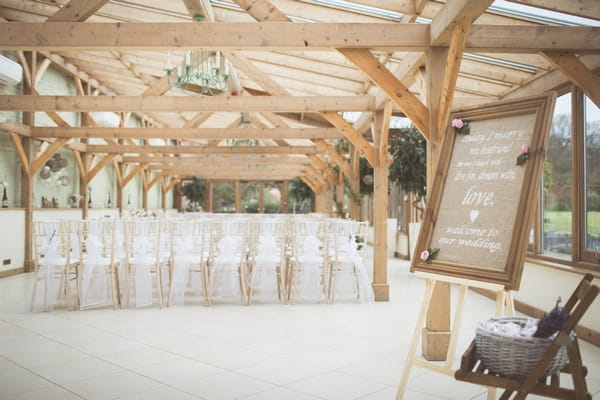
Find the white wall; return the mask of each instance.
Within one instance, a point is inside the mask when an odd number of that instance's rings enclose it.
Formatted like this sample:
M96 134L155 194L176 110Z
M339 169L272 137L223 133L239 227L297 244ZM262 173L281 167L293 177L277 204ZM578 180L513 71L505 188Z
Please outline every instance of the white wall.
M47 208L43 209L35 209L33 212L33 221L48 220L78 220L82 218L82 214L81 209L60 209Z
M543 310L549 311L554 307L557 297L561 296L564 304L582 278L582 274L574 273L563 270L551 268L530 263L526 263L523 272L521 284L519 291L514 293L514 298L527 304ZM581 325L594 330L600 333L600 301L596 300L581 321Z
M4 227L0 231L0 272L19 268L23 267L24 260L25 226L25 210L12 210L2 209L0 212L0 226ZM9 265L3 265L4 260L10 260Z

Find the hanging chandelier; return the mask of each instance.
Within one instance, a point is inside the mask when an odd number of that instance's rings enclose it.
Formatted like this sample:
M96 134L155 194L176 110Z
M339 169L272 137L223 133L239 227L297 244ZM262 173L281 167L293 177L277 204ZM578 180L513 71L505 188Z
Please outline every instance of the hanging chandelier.
M208 51L200 50L186 50L180 66L175 67L172 63L170 53L168 55L166 70L168 81L169 88L177 88L192 93L208 95L217 95L223 93L228 87L229 79L230 78L228 61L223 57L219 51ZM203 17L195 16L194 21L201 21Z

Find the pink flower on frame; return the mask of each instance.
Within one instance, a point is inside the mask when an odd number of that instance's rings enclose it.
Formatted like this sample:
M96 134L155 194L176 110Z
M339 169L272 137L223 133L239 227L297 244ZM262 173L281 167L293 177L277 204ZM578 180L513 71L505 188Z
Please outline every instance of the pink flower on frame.
M521 154L524 154L529 153L529 148L527 144L523 144L521 147Z
M451 125L453 127L458 128L456 129L461 129L464 125L463 121L460 119L453 119Z
M426 251L423 251L420 255L421 260L426 261L429 259L430 255L429 251L425 250Z

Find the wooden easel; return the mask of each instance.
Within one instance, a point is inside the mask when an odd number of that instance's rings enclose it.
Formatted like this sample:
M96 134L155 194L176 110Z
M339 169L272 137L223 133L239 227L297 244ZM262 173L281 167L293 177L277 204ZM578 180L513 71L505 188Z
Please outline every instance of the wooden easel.
M461 323L465 297L469 287L475 287L496 292L496 316L507 315L514 316L514 304L511 292L505 290L503 285L472 280L422 272L415 272L415 276L426 279L426 289L406 361L401 381L397 393L396 400L402 400L406 389L411 370L414 365L453 377L456 372L452 367L455 357L456 345ZM437 281L460 285L454 316L454 320L450 336L448 349L445 362L443 366L416 357L416 353L420 340L421 333L432 297L434 288ZM495 390L491 388L488 392L488 398L495 398Z

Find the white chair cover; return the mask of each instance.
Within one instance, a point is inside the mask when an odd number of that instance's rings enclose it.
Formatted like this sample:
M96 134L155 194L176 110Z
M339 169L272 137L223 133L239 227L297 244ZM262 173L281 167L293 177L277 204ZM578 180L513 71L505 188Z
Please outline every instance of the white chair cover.
M294 222L295 228L294 245L296 250L292 262L294 270L293 272L294 276L292 284L290 297L296 300L314 302L322 301L325 297L323 274L325 260L322 240L318 236L322 221L308 218Z
M365 267L363 258L361 254L358 250L358 245L355 240L361 223L354 221L332 221L333 249L333 259L335 264L331 273L335 275L335 284L332 290L336 292L331 294L342 297L348 295L355 298L358 297L361 303L370 303L374 302L374 293Z
M37 222L36 245L37 271L31 291L31 303L30 307L31 311L51 311L59 299L61 287L64 283L65 258L61 256L60 221Z
M267 229L267 233L261 233L255 250L254 261L254 266L249 276L249 286L252 293L253 300L261 302L275 302L279 300L277 268L281 266L282 260L282 253L281 242Z
M80 308L85 309L105 306L111 304L113 298L110 267L113 263L113 225L112 221L103 221L91 220L86 222L81 222L84 228L87 224L87 229L80 229L80 234L86 234L84 245L86 250L85 257L82 259L80 297ZM110 231L103 231L108 228Z
M245 301L245 294L241 282L242 268L244 268L245 246L243 231L244 226L243 221L233 220L221 222L222 237L218 240L216 247L216 253L210 273L209 286L210 290L209 295L211 299L228 298L236 298L243 302Z
M157 220L140 219L126 222L125 237L127 244L126 249L127 255L126 259L128 276L124 279L134 280L133 286L129 282L127 286L127 291L130 292L132 287L135 293L134 298L136 307L143 307L153 305L153 274L161 274L161 266L160 235L161 223ZM157 287L159 302L162 306L162 287ZM162 282L161 276L156 279ZM130 293L124 295L129 297Z

